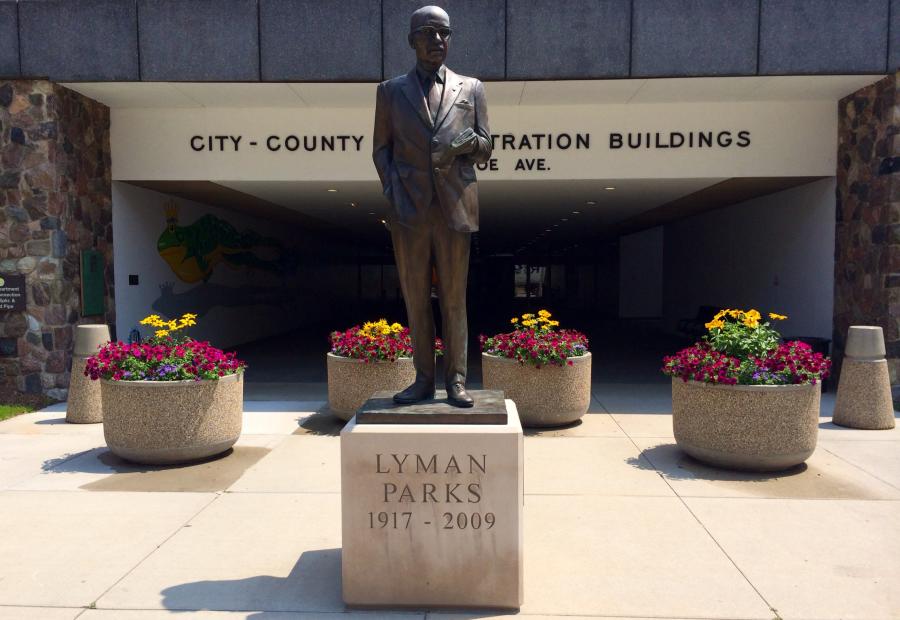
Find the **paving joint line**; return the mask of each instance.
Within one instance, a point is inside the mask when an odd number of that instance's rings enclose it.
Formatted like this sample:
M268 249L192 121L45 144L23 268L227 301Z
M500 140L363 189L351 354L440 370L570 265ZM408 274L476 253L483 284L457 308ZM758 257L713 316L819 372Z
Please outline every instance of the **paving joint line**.
M780 618L776 609L766 598L733 559L712 534L703 522L697 516L684 499L677 491L659 468L655 464L651 458L646 455L644 451L615 419L611 414L616 424L620 426L634 446L639 452L639 458L645 459L653 468L657 474L670 489L675 496L681 503L728 560L756 593L768 608L771 611L776 614L776 618Z
M342 610L290 609L211 609L207 607L194 608L138 607L103 607L81 608L85 611L91 610L104 611L130 611L168 613L167 615L176 616L183 613L208 612L215 614L248 613L259 614L278 614L286 617L298 614L321 614L344 615L356 614L371 617L377 617L378 610L346 608ZM416 616L424 617L427 611L414 611L399 609L389 609L385 612L391 615ZM66 609L77 609L75 608L62 608Z
M645 458L657 472L665 483L668 485L678 499L689 513L695 520L728 560L756 593L772 613L774 613L777 620L781 619L778 610L767 599L739 566L736 562L689 506L685 500L672 485L670 481L666 478L649 457L645 455L643 450L635 443L635 445L641 452L641 456ZM731 499L741 499L739 498L728 498Z
M595 390L593 386L590 387L591 395L592 399L596 401L600 406L606 414L611 415L611 413L609 410L597 396Z
M819 446L825 451L867 475L872 477L893 488L900 491L900 487L890 482L879 477L879 476L864 469L855 463L832 451L824 446Z
M185 527L220 498L222 494L216 492L213 498L172 531L172 533L159 543L152 550L139 560L118 579L105 590L90 603L91 608L96 608L96 603L106 595L137 569L141 565Z
M38 604L22 604L4 603L0 603L0 608L8 607L9 608L17 607L21 608L54 609L67 609L71 610L82 609L86 609L82 606L72 605L60 605Z
M180 608L176 609L140 607L97 607L91 608L83 607L78 616L89 610L108 611L138 611L180 613L210 611L214 613L237 613L292 614L352 615L369 616L373 614L372 610L347 608L340 610L281 609L277 610L249 609L211 610L207 608ZM497 610L474 608L470 609L462 608L459 612L452 609L424 608L420 610L392 609L383 610L392 615L414 617L421 616L424 620L430 617L439 618L461 614L468 615L480 615L484 612L492 612ZM515 615L524 618L546 617L577 618L625 618L663 620L680 620L680 616L653 616L641 615L565 613L530 613ZM696 616L697 620L759 620L751 617ZM23 606L16 607L31 607L40 608L48 606ZM59 607L59 609L79 609L70 607Z

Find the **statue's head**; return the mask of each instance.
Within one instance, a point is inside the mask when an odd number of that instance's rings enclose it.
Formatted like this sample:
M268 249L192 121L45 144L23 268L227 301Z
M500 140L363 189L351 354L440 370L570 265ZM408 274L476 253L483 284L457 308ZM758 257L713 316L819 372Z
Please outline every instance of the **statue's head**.
M448 52L451 32L449 15L442 9L436 6L425 6L414 12L411 17L408 39L410 47L415 50L418 63L429 68L436 69L444 63Z

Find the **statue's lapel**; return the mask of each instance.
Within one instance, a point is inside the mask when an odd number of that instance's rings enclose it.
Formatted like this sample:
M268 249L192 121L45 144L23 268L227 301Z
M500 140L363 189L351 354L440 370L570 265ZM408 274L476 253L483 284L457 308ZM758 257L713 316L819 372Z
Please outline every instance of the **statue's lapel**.
M430 129L434 127L432 120L428 113L424 95L418 81L415 68L406 75L401 89L403 93L418 114L420 118Z
M437 116L437 121L435 125L435 129L440 127L452 109L461 90L462 82L459 76L448 68L445 68L445 73L444 77L445 83L445 90L441 107Z

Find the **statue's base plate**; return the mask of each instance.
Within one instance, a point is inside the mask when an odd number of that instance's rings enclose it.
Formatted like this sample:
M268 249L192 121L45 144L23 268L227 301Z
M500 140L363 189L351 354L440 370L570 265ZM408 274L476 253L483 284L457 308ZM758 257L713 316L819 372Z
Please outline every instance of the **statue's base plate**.
M393 400L394 393L389 391L379 391L363 404L356 414L357 424L462 424L485 425L507 425L508 418L503 390L472 390L468 392L475 402L472 408L462 408L454 406L446 401L446 390L437 390L435 398L408 405L397 404Z

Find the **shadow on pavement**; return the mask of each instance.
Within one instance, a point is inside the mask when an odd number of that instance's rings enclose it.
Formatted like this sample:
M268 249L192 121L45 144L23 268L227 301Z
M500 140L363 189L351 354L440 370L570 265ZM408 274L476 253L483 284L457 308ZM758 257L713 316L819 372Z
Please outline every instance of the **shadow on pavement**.
M344 612L344 604L341 597L341 549L334 548L306 551L302 553L287 577L263 575L241 579L201 581L177 585L161 590L162 605L169 610L264 610L257 614L248 615L247 618L262 619L272 617L268 613L277 611Z
M292 433L295 435L339 436L341 430L346 424L346 422L333 414L327 404L318 408L314 414L308 417L300 423L299 427Z
M64 412L63 416L58 418L52 418L33 421L35 425L63 425L67 424Z
M124 492L211 492L222 491L230 487L250 468L270 452L269 448L250 446L236 446L221 454L187 464L171 465L145 465L129 462L115 455L106 448L98 448L75 455L45 461L42 466L43 471L55 474L82 473L104 476L78 487L85 490Z
M568 430L576 428L583 424L581 418L571 423L559 426L545 427L534 427L524 428L523 431L525 436L559 436ZM595 412L599 414L604 412Z
M807 471L808 466L804 463L785 470L772 472L746 472L716 468L705 465L683 452L675 444L667 443L642 450L641 457L632 457L626 460L631 465L640 469L656 469L665 479L680 480L697 480L744 482L769 482L773 480L796 476Z

